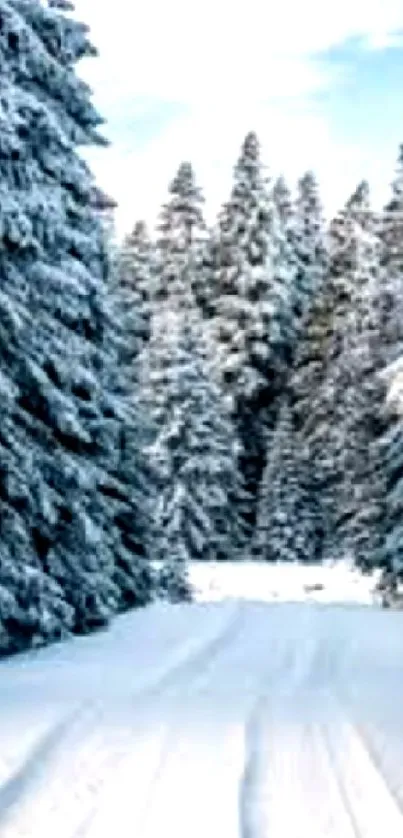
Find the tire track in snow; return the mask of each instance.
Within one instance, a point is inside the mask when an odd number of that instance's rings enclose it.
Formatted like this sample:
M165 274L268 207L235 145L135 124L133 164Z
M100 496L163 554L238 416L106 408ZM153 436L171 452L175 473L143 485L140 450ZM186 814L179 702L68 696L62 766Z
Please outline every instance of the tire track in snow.
M132 734L138 724L138 714L134 725L129 724L139 702L143 702L147 712L152 702L159 702L162 695L168 695L174 700L177 693L203 677L203 670L210 667L231 639L237 636L244 618L244 606L240 604L232 607L230 615L213 635L185 646L183 652L144 684L112 707L105 707L100 700L75 711L73 717L57 725L33 750L25 762L0 789L0 826L2 838L13 838L25 835L31 838L53 832L60 838L85 835L99 802L99 796L113 778L133 747ZM127 722L119 728L119 719L122 711Z
M232 610L230 617L220 631L203 643L199 643L185 650L184 654L170 668L142 690L140 694L136 691L131 697L135 699L139 697L158 697L161 691L172 689L174 693L178 693L178 684L182 675L187 682L189 673L195 672L195 676L199 676L201 667L209 666L210 660L215 659L221 651L239 632L244 622L246 610L244 603L240 602Z
M323 732L334 770L346 801L346 807L350 812L359 838L378 838L384 833L390 838L400 838L403 834L403 814L398 801L381 771L380 766L371 753L357 726L346 717L345 713L341 717L338 725L327 723Z
M35 781L40 782L43 772L49 758L62 743L64 739L80 715L80 710L74 710L71 714L57 723L51 730L46 732L34 746L21 766L0 786L0 828L6 820L11 811Z
M143 728L147 731L147 738L144 744L144 753L142 758L141 751L129 749L121 764L125 775L128 775L130 763L136 763L143 758L143 765L149 762L151 753L151 767L142 772L142 781L145 787L139 812L136 813L136 834L140 835L157 788L163 780L167 765L180 747L180 736L183 719L175 714L171 722L166 720L160 727L159 734L155 735L155 729L151 738L152 748L146 721L153 715L154 706L147 703ZM192 657L182 665L171 685L171 678L167 679L165 694L156 688L152 690L157 705L161 704L161 699L168 697L174 703L179 693L186 687L186 697L190 700L195 693L209 681L209 676L224 648L229 645L236 645L245 620L245 609L240 604L229 625L200 654ZM88 835L98 836L97 828L93 833L94 818L98 817L104 823L104 812L100 815L98 811L99 804L95 803L74 835L74 838L84 838ZM116 793L125 796L125 789L116 789L116 784L112 795L114 811L118 807ZM181 674L184 678L184 683L180 683ZM116 768L116 760L113 760L113 767ZM153 729L156 723L152 721ZM139 723L137 718L136 727Z
M330 676L327 645L317 630L317 617L313 611L306 610L300 641L296 642L295 635L288 639L280 666L263 685L263 689L250 714L245 729L245 765L239 793L239 811L240 835L244 838L264 838L271 833L271 818L267 802L274 794L283 795L281 785L289 786L293 763L298 762L302 773L316 770L316 765L303 766L303 753L305 745L308 756L311 740L310 727L303 715L303 703L309 701L310 692L312 703L318 707L318 698L323 692L322 686ZM292 756L293 743L287 730L287 724L295 739L295 752ZM281 782L276 781L276 757L280 772ZM345 829L341 834L345 838L356 838ZM310 824L310 834L323 838L324 832L313 832ZM285 831L280 836L287 838L295 832ZM288 829L295 830L295 824L288 824ZM281 744L276 748L276 742L280 736ZM316 743L312 753L320 747ZM278 838L274 828L273 838ZM323 752L319 759L323 763ZM296 784L300 782L297 773ZM301 832L301 838L305 838L305 834Z
M244 772L241 780L239 798L239 809L240 831L241 838L255 838L262 835L260 828L260 819L257 815L255 803L256 796L259 794L260 778L262 771L262 765L263 755L260 740L260 736L264 706L264 702L261 698L256 704L250 716L245 732L245 757Z
M384 833L389 838L400 838L403 834L403 814L395 797L356 727L349 719L335 695L326 690L319 692L303 687L272 702L262 700L256 705L247 736L247 757L240 799L240 833L243 838L290 838L363 838L377 838Z
M250 786L245 788L244 808L240 828L241 838L291 838L362 838L356 830L340 788L320 728L312 719L295 718L295 706L288 708L283 718L279 715L272 719L261 720L260 734L255 757L255 772Z
M263 838L265 832L262 826L258 802L261 792L262 778L269 755L262 746L263 736L263 729L265 724L269 706L269 699L268 694L270 686L274 686L274 691L292 689L292 685L298 678L298 657L294 644L288 644L278 667L271 671L258 698L254 703L250 711L245 728L244 740L245 745L244 771L241 779L239 791L239 818L241 838Z

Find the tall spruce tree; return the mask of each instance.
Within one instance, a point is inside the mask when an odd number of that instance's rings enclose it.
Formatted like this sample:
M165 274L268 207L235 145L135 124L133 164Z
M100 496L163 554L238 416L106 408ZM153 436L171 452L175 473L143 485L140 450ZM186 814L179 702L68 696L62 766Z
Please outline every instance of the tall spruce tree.
M294 245L296 262L295 293L295 304L300 335L303 328L311 306L316 297L322 290L328 263L328 258L325 234L325 227L322 206L319 194L319 188L314 174L309 171L298 182L298 188L295 212L294 237Z
M188 162L183 162L169 187L169 198L162 209L157 229L157 258L155 292L155 300L160 301L169 300L170 309L193 308L196 312L193 286L200 241L205 231L203 212L204 197L196 183L192 165ZM186 272L187 284L182 281Z
M172 597L183 595L186 590L186 568L191 559L218 560L235 558L241 545L242 533L237 507L241 494L237 468L236 441L231 423L222 408L221 394L209 375L207 353L203 351L200 336L196 336L194 324L177 315L160 315L154 319L149 355L149 373L144 383L144 394L157 428L157 437L148 450L159 475L159 489L155 515L158 533L155 539L156 557L162 565L161 586Z
M382 371L381 378L384 385L385 396L383 416L384 420L384 430L378 445L379 468L383 478L384 494L381 519L379 529L378 549L372 559L372 565L382 569L382 585L388 592L392 592L403 583L403 529L402 525L403 493L402 475L403 471L403 426L402 422L403 410L403 365L402 356Z
M217 223L211 227L204 230L195 248L194 259L194 269L192 273L192 286L195 300L207 340L211 337L211 322L215 316L217 299L217 277L220 255L220 233ZM210 351L214 351L213 344Z
M392 194L390 199L386 205L380 219L380 233L383 244L382 262L388 270L389 273L398 274L403 272L403 161L403 142L399 148L398 158L396 167L395 176L392 182Z
M249 523L253 527L257 494L266 451L266 429L273 426L278 396L283 385L293 343L293 319L291 299L293 280L293 261L289 243L285 234L261 160L259 142L252 131L246 136L234 172L234 180L230 199L224 206L219 219L219 247L215 280L216 299L211 331L213 345L216 349L216 373L225 394L237 428L242 448L240 464L251 501L248 517Z
M87 86L74 73L78 59L94 54L85 27L65 14L70 4L29 0L0 1L2 77L0 148L2 316L0 359L4 395L1 407L0 471L1 535L0 570L0 650L6 652L55 639L72 630L83 631L107 621L121 603L115 549L120 547L122 534L117 524L117 476L125 400L115 382L114 353L109 340L110 310L99 223L92 205L94 185L88 168L76 152L79 145L103 142L97 130L102 122L91 103Z
M273 198L280 220L284 227L292 229L294 220L294 206L292 196L289 188L283 176L282 175L276 179L273 186Z
M347 443L344 437L347 392L351 394L351 376L346 349L346 333L353 314L358 292L356 286L360 281L361 243L373 221L370 210L368 184L361 182L342 210L331 223L328 238L328 257L324 251L321 235L319 231L318 255L319 287L312 301L299 344L290 385L295 425L301 449L305 451L311 469L312 483L316 488L319 529L324 529L323 551L333 556L337 545L337 517L341 509L337 506L343 479L342 459ZM327 261L327 268L323 275L323 267Z
M278 421L274 432L269 436L267 460L261 483L254 543L254 552L260 558L267 561L301 561L316 560L320 554L318 547L317 514L314 508L315 498L309 491L309 480L305 462L297 447L298 441L294 431L292 413L287 400L282 404Z
M187 565L191 558L228 559L240 546L242 532L238 518L237 507L241 496L233 430L231 423L223 407L221 393L211 377L210 360L203 337L200 314L195 301L193 278L198 266L197 259L198 241L204 230L201 193L195 185L192 168L184 163L170 187L170 197L162 212L157 245L159 258L157 281L151 307L151 338L144 355L142 367L142 386L143 398L157 429L155 440L148 449L158 476L159 500L155 514L157 529L154 540L154 554L162 567L160 578L161 587L173 600L188 594Z
M365 226L360 226L356 241L356 266L352 274L351 308L345 320L342 349L333 366L334 378L340 382L337 395L340 441L335 451L335 471L339 474L337 511L338 519L336 523L338 540L361 566L370 566L378 548L384 491L382 471L380 467L378 452L379 448L378 442L382 429L383 386L379 375L382 364L382 314L379 304L382 298L383 270L381 266L381 243L376 233L375 219L368 214Z
M403 275L399 247L402 208L401 199L402 186L400 154L396 178L392 186L392 198L378 219L372 219L372 227L368 224L359 259L361 277L356 286L353 323L358 323L360 328L358 338L349 353L350 368L359 369L361 376L355 387L355 411L349 413L360 418L361 436L349 434L349 439L362 439L361 455L358 462L362 467L354 469L354 488L350 490L350 504L359 491L360 496L352 519L354 540L353 553L361 565L371 567L380 563L388 584L393 586L399 578L399 531L398 526L399 504L399 450L401 430L400 416L401 362L403 343ZM388 391L386 403L384 399L385 385ZM345 448L351 454L351 444ZM362 473L366 474L366 481L362 477Z
M118 292L126 320L127 338L131 343L133 353L137 356L144 348L150 337L151 299L153 292L153 283L155 283L156 259L155 248L150 238L146 224L142 221L138 221L131 232L124 239L117 253L115 274Z
M259 144L255 134L249 133L245 139L239 159L234 170L234 184L229 202L224 206L219 219L220 242L216 285L217 291L213 329L215 343L218 351L217 360L219 376L235 408L240 401L248 398L265 382L264 373L269 350L267 345L268 321L272 312L268 299L268 283L267 266L271 212L270 197L260 158Z

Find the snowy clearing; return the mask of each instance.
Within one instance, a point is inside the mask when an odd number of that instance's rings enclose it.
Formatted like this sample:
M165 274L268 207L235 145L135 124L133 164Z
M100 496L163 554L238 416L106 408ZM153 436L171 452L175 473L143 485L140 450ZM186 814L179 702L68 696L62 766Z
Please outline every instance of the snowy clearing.
M379 578L379 571L366 577L347 560L332 563L309 565L280 562L273 564L252 561L211 563L201 562L193 562L191 566L190 577L194 590L196 601L217 601L230 598L267 602L299 602L304 601L330 603L352 603L372 605L376 599L374 589Z

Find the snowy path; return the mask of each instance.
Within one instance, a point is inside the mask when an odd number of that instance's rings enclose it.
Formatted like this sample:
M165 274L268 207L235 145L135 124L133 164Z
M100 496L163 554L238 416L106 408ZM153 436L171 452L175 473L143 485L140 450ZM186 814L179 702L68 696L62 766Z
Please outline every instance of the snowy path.
M291 604L268 605L244 601L152 609L120 619L110 632L0 665L0 836L7 838L57 836L61 838L157 838L166 833L179 838L217 836L224 838L375 838L403 836L403 615L364 607Z

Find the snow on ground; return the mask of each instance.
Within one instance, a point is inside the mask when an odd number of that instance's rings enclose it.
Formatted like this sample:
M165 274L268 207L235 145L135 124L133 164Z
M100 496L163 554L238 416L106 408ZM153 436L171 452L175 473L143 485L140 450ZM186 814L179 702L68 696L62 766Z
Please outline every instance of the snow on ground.
M166 833L179 838L217 836L232 838L378 838L383 832L390 838L403 836L403 613L361 606L370 603L370 584L345 563L324 567L248 565L192 566L191 577L199 586L199 596L222 600L173 606L159 603L116 619L109 630L0 662L0 838L111 838L157 838ZM332 599L337 605L300 602L310 598Z
M136 695L161 683L225 630L231 622L235 607L230 603L207 605L193 604L191 624L186 607L174 606L158 603L116 618L107 630L6 659L0 662L0 815L2 806L2 787L32 758L36 759L36 752L51 746L53 734L59 738L83 707L111 703L129 695L133 701Z
M224 602L152 607L117 620L109 631L11 660L0 665L0 838L111 838L160 838L165 833L179 838L217 836L225 838L330 838L400 838L403 834L403 702L403 615L375 608L294 603L269 604L236 599Z
M298 602L305 601L329 603L353 603L371 605L375 600L374 590L379 575L375 573L366 577L346 559L335 562L329 562L322 565L293 564L282 562L272 564L253 561L218 563L194 562L191 567L190 579L193 586L196 600L202 602L229 599L244 599L267 602Z
M129 693L133 696L157 683L208 643L229 625L238 600L292 602L307 601L371 604L374 578L364 577L346 562L323 566L302 566L280 563L273 565L250 562L234 563L193 563L190 573L196 600L192 607L192 617L189 623L188 608L159 603L117 618L107 631L11 658L0 663L0 785L24 760L29 750L46 736L76 708L89 701L108 701Z

